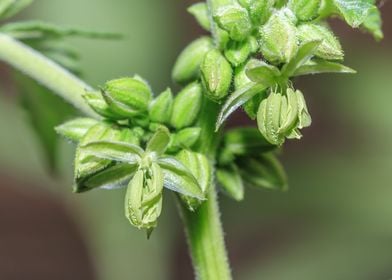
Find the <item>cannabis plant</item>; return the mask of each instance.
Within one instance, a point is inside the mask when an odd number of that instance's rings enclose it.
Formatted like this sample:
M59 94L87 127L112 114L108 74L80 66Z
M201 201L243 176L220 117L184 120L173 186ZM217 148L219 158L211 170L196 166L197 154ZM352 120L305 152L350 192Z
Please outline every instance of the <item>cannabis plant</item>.
M162 197L174 192L178 200L178 208L184 222L196 278L217 280L232 279L223 239L217 196L223 193L238 201L244 198L245 186L287 191L288 185L283 168L277 158L278 152L287 139L301 139L303 129L311 125L311 118L303 92L294 86L294 77L323 73L355 73L352 69L342 64L344 52L340 43L326 21L332 17L339 17L352 27L370 32L377 40L382 38L380 13L372 0L208 0L192 5L188 10L209 35L202 36L189 44L179 56L173 68L172 79L182 87L176 95L170 88L156 94L145 79L137 75L110 80L97 87L91 87L78 78L77 54L60 42L66 36L76 36L110 38L116 35L60 27L37 21L6 23L0 29L0 58L23 73L18 82L31 95L43 90L55 93L76 107L84 116L60 124L55 128L58 133L76 144L73 192L79 193L97 189L109 189L126 188L124 212L131 225L143 230L150 236L157 224L163 208ZM240 108L258 125L224 130L224 124L231 114ZM29 4L30 0L0 0L0 19L8 19ZM38 81L41 86L31 87L25 85L26 76ZM34 107L39 116L39 107ZM41 129L43 135L48 129Z

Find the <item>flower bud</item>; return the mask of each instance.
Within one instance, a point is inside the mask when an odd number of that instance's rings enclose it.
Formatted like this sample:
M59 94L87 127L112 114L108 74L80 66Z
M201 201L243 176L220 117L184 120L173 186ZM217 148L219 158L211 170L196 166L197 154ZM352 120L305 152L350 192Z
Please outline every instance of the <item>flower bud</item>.
M195 82L190 84L182 90L180 92L174 99L173 108L170 123L174 128L179 129L192 125L196 120L200 111L203 96L202 87L198 82Z
M111 110L117 114L122 116L126 118L129 118L134 116L147 111L148 105L151 99L152 95L151 91L148 84L139 78L123 78L112 80L107 82L102 90L102 93Z
M276 64L283 63L287 63L296 54L298 47L297 45L296 28L291 18L287 15L285 11L281 10L271 16L266 24L260 28L260 49L263 56L269 61Z
M321 0L290 0L288 5L289 7L300 21L309 21L317 17L318 16L318 12L321 4Z
M249 41L250 40L246 41L240 42L235 41L231 41L229 42L227 47L224 52L225 56L230 63L235 67L236 67L240 65L246 61L249 56L251 52L251 45Z
M77 118L58 126L55 128L56 132L68 139L72 141L76 142L80 141L90 128L98 123L98 121L90 118Z
M215 101L219 101L227 95L231 84L232 76L232 70L231 66L222 54L217 50L215 49L208 52L205 56L203 61L201 65L201 72L203 84L206 90L207 97Z
M255 26L256 25L261 25L265 23L271 15L273 6L274 6L275 0L238 0L239 4L248 10L251 19Z
M173 104L173 96L172 92L170 88L168 88L152 101L149 108L149 113L150 119L152 122L163 123L169 123L172 112Z
M199 185L204 196L207 194L209 185L210 185L212 178L212 171L210 163L208 159L205 155L187 150L182 150L176 157L183 165L189 169L189 170L196 179ZM181 195L182 200L187 204L188 208L193 212L203 201L199 199L189 196Z
M196 80L199 76L199 71L200 65L206 53L213 48L213 43L210 37L201 37L190 44L183 50L177 59L173 69L172 76L173 80L179 83L183 84L193 80Z
M321 58L329 60L341 60L345 57L340 43L338 39L334 35L332 31L326 26L321 25L317 24L307 23L308 24L303 24L298 27L298 37L301 43L304 43L312 41L321 41L321 43L316 51L315 55Z
M238 41L243 41L248 37L252 30L252 25L247 10L239 5L226 5L220 7L214 15L214 19L217 23L219 27L228 32L231 39Z
M175 134L173 139L172 146L173 148L180 149L180 148L184 149L191 148L198 140L200 136L201 131L200 127L190 127L181 130Z

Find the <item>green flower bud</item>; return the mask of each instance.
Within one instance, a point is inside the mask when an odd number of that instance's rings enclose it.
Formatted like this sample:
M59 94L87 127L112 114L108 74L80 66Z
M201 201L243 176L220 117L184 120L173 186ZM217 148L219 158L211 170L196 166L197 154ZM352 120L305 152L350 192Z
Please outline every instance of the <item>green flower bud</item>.
M198 141L200 136L201 130L199 127L190 127L181 130L175 134L173 138L172 147L176 149L185 149L190 148Z
M246 61L249 56L251 52L251 45L249 40L247 41L240 42L234 41L230 41L227 47L224 52L225 56L230 63L234 66L236 67L240 65Z
M145 170L138 170L133 178L130 182L127 191L125 199L125 215L131 224L140 229L147 229L148 236L157 225L157 220L161 214L162 204L162 193L164 180L162 171L158 164L152 163L151 167Z
M266 24L260 28L260 49L263 56L269 61L276 64L287 63L296 54L298 47L297 43L296 28L291 18L287 15L287 11L280 10L271 16Z
M210 51L206 54L204 59L201 65L201 72L203 84L206 90L207 97L215 101L218 101L222 99L228 94L231 83L232 77L233 72L230 64L225 58L218 50L215 49Z
M209 186L211 182L212 178L212 169L210 163L208 159L205 155L187 150L182 150L176 157L191 173L196 179L199 185L204 196L207 194ZM181 195L182 200L183 200L191 211L194 211L203 201L199 199L189 196Z
M195 82L190 84L186 87L175 97L173 105L173 111L171 117L170 123L174 128L179 129L192 125L196 120L200 111L203 96L202 87L198 82Z
M272 13L272 9L274 5L275 1L276 0L239 0L238 3L248 10L251 19L254 24L259 26L265 23L268 19Z
M107 82L102 90L102 93L111 110L117 114L122 116L125 118L129 118L147 111L148 105L152 97L152 94L148 84L139 78L137 77L135 78L123 78L112 80Z
M197 21L200 25L202 27L207 31L210 31L211 29L210 23L208 15L208 8L206 3L204 2L200 2L192 5L186 10L195 17Z
M318 16L318 12L321 4L321 0L290 0L288 5L290 9L294 12L297 18L301 21L309 21L317 17Z
M317 56L324 59L331 60L342 60L344 57L344 53L342 49L341 45L338 39L334 35L332 31L326 26L321 25L317 24L307 23L308 24L303 24L298 27L298 37L301 43L304 43L312 41L322 41L315 54Z
M199 75L199 71L200 65L206 53L213 48L213 43L210 37L201 37L188 45L181 53L177 59L173 69L172 76L173 80L177 82L182 84L198 79Z
M61 125L56 127L55 129L57 133L72 141L76 142L80 141L90 128L98 123L98 121L93 119L87 118L77 118L75 119L67 122Z
M227 5L219 8L214 15L214 19L217 23L219 27L228 32L231 39L238 41L243 41L248 37L252 30L252 25L247 10L239 5Z
M102 96L103 95L99 92L85 92L84 96L83 97L92 109L97 113L102 116L106 118L115 120L119 119L123 119L123 117L122 116L117 114L110 109L108 104L106 102Z
M223 191L230 197L237 201L239 201L243 200L244 196L244 188L242 179L239 173L238 167L234 164L231 164L231 165L223 167L218 169L216 173L217 180Z
M257 51L258 53L259 47L260 49L259 44L257 40L254 36L250 36L249 38L249 42L251 51L251 53L256 53Z
M311 125L312 121L310 114L309 114L305 99L301 91L297 90L296 90L295 94L296 94L298 102L299 119L298 128L301 129L307 127L308 127Z
M173 96L172 92L170 88L168 88L152 101L149 107L149 113L150 119L152 122L163 123L169 123L172 112L173 104Z

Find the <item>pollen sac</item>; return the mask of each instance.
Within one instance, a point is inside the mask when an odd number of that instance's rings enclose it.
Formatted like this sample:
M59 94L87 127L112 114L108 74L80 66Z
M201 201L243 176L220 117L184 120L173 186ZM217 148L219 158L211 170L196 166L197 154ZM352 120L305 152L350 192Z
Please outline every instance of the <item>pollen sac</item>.
M111 119L114 120L123 119L125 118L121 115L117 114L113 111L112 111L100 92L96 91L94 91L84 92L83 97L92 109L101 116L105 118Z
M177 129L181 129L192 125L196 120L199 114L201 108L203 93L202 86L197 82L195 82L190 84L180 91L174 100L172 113L170 123L173 127Z
M275 3L275 0L238 0L239 4L243 7L247 9L250 15L250 17L254 25L261 25L265 23L268 19L272 13L272 9Z
M228 5L220 7L214 15L214 19L217 23L220 28L227 31L231 39L238 41L242 41L246 39L250 34L252 30L252 24L247 10L239 5Z
M102 90L102 94L110 109L112 111L119 115L123 116L125 118L129 118L147 112L148 105L152 97L152 93L149 85L140 78L136 77L137 78L123 78L112 80L107 82Z
M295 23L295 17L289 9L283 9L273 14L269 19L267 23L260 28L260 49L263 56L270 62L275 64L286 63L290 61L296 53L298 48Z
M261 133L269 143L279 146L283 144L286 138L301 138L302 136L299 131L299 129L310 125L310 117L305 104L302 93L298 91L294 92L292 89L288 89L285 95L278 92L271 92L269 96L261 102L258 110L257 117L258 127Z
M175 64L173 69L172 76L173 80L178 83L182 84L198 79L199 75L199 71L200 65L206 53L213 48L213 43L210 37L201 37L190 44L182 51L177 60Z
M163 92L156 98L152 101L149 107L149 116L151 121L154 122L161 123L165 123L163 124L169 123L171 117L173 105L173 96L172 92L169 88Z
M230 64L222 54L217 50L215 49L208 52L205 57L201 65L201 71L202 81L205 88L207 97L214 101L219 101L225 97L228 94L232 79L233 72Z
M148 235L155 228L162 209L162 193L164 180L162 171L158 164L152 162L151 167L144 169L139 169L135 174L133 178L129 183L125 199L125 215L131 224L138 228L147 230Z
M324 59L331 60L342 60L344 57L344 53L342 49L341 45L338 39L334 35L332 31L326 26L317 24L309 23L299 25L298 30L298 37L300 42L304 43L312 41L322 41L315 54L317 56Z
M173 146L177 148L183 148L187 149L192 147L198 141L200 137L201 129L198 127L190 127L181 130L177 133L174 135L173 142Z
M321 4L321 0L290 0L288 5L289 7L300 21L309 21L317 17L318 16L318 12Z

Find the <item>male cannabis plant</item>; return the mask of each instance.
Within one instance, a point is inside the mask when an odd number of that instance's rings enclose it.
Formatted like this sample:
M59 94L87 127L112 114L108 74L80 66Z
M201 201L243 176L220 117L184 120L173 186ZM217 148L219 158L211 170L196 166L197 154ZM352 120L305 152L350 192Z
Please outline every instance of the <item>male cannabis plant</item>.
M149 236L156 226L162 210L162 198L165 188L176 193L184 222L197 278L222 280L231 278L224 245L217 201L217 191L223 192L236 200L243 200L245 186L285 190L287 186L285 173L276 156L276 152L286 139L298 139L302 137L301 130L312 123L303 93L294 87L293 78L304 75L331 72L353 74L353 70L341 64L344 54L340 43L326 22L329 17L339 17L353 27L371 32L377 40L382 38L380 13L372 0L209 0L192 5L188 10L210 35L196 39L180 54L173 68L172 77L183 89L175 96L170 88L156 96L147 82L138 75L111 80L94 90L61 67L53 63L26 45L48 53L47 43L72 35L111 37L111 35L57 27L44 23L30 22L6 24L0 28L0 58L39 82L45 87L58 94L89 116L75 119L56 127L56 132L76 143L74 192L83 192L95 189L127 188L125 199L125 215L131 224L146 231ZM223 131L222 126L228 117L238 108L242 108L252 120L256 120L258 128L244 127ZM30 2L26 0L0 0L0 17L4 19L16 13ZM49 53L58 52L68 59L71 55L63 49L52 47ZM55 55L56 62L71 69L73 65ZM219 189L214 186L217 181Z

